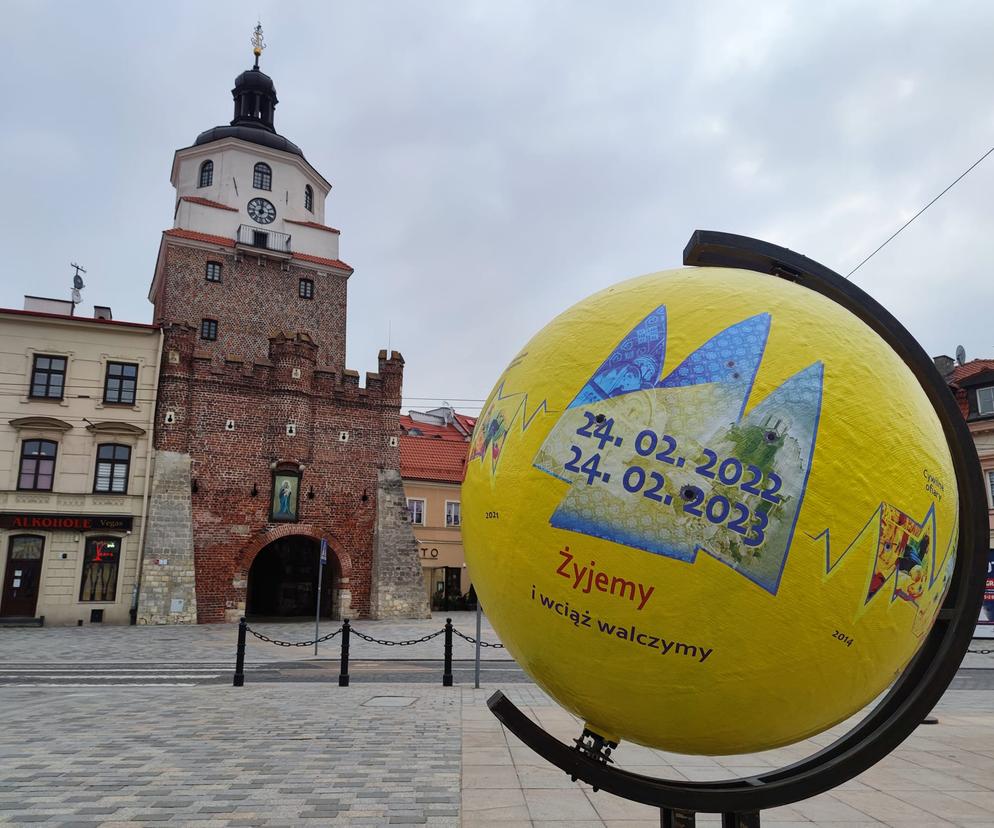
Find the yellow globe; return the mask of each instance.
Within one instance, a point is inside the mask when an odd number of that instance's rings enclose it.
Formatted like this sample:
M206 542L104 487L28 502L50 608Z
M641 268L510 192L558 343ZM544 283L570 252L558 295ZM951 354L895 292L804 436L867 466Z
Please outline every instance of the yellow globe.
M733 268L672 270L636 278L591 296L554 319L525 346L498 379L473 433L462 497L464 543L472 578L489 619L516 660L543 689L609 741L624 739L677 752L717 755L763 750L810 737L847 718L884 690L914 655L934 621L954 565L958 514L956 476L940 422L921 387L896 353L864 323L836 303L785 280Z

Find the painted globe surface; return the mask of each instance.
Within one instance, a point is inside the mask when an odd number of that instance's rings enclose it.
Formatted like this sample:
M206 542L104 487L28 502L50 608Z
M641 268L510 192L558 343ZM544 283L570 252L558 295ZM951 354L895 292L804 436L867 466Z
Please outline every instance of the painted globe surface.
M543 689L600 735L682 753L729 754L762 750L802 740L844 720L886 689L920 647L937 614L953 568L959 515L955 472L940 422L921 387L897 354L859 318L817 293L777 278L734 268L668 270L627 281L587 298L554 319L520 351L496 382L473 433L462 496L464 545L472 578L489 620L515 659Z

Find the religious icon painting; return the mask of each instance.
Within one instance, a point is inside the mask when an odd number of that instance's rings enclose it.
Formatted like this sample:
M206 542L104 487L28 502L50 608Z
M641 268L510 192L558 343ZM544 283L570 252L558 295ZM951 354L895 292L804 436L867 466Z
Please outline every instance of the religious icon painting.
M276 470L273 476L273 489L271 505L271 520L276 521L285 521L290 522L298 520L300 477L299 471L282 471Z

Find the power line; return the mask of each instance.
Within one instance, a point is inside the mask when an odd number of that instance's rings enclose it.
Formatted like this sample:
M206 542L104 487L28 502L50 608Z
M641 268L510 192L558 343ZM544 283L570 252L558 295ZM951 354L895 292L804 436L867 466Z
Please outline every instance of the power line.
M485 398L467 398L445 397L420 397L403 395L403 399L408 400L431 401L475 402L482 403L486 401Z
M944 195L991 154L994 150L994 145L961 174L941 192L930 201L906 222L894 233L847 274L845 278L848 279L867 262Z

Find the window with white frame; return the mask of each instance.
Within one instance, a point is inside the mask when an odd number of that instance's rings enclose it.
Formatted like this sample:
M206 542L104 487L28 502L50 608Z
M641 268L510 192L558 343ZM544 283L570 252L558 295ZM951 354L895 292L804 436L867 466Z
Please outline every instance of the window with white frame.
M986 475L988 487L989 506L994 509L994 470L986 470Z
M424 525L425 519L425 499L420 499L407 498L407 503L411 524Z
M989 415L994 414L994 387L985 387L983 388L978 388L976 392L977 398L977 413L980 415Z
M456 527L460 525L460 502L456 501L446 501L446 513L445 518L446 522L446 526L452 527Z

